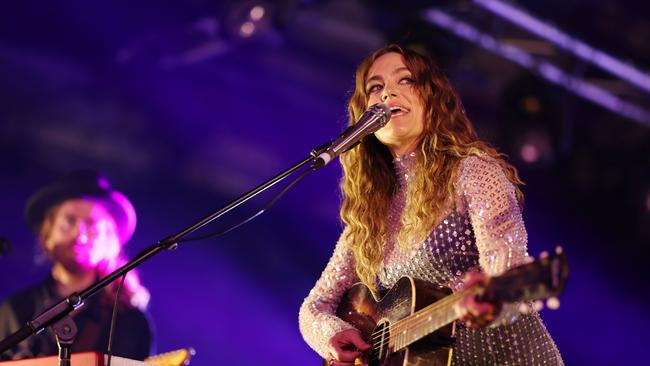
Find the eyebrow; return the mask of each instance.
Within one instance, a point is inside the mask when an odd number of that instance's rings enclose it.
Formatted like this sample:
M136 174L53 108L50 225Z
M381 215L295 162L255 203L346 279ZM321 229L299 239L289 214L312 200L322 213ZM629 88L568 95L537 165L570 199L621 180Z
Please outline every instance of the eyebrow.
M410 72L410 70L406 67L399 67L391 72L391 75L394 75L405 70ZM373 76L367 79L365 84L367 85L370 82L376 80L381 80L382 78L378 75L373 75Z

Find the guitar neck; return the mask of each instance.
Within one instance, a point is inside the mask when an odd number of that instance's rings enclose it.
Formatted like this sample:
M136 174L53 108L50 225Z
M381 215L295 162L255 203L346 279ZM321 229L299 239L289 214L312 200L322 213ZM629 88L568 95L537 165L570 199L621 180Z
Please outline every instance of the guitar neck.
M420 310L409 316L391 324L389 346L393 351L397 351L406 347L432 333L440 329L457 319L457 316L454 308L464 296L478 293L480 289L477 285L446 297Z

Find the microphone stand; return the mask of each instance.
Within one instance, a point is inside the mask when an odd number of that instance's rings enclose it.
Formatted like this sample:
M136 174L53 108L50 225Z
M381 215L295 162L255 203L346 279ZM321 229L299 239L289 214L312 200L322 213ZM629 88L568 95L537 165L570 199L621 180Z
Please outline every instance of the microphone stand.
M84 301L124 274L135 268L161 251L176 249L184 237L203 227L245 202L274 185L316 159L321 154L333 143L327 143L313 149L308 157L251 190L222 208L201 219L197 222L175 234L162 239L155 244L143 250L130 261L110 274L94 283L79 293L75 292L60 301L38 315L21 328L4 339L0 343L0 354L11 348L31 336L39 333L50 325L54 329L59 347L59 366L70 366L70 350L76 331L76 326L68 314L84 305ZM316 170L321 166L311 166L310 170Z

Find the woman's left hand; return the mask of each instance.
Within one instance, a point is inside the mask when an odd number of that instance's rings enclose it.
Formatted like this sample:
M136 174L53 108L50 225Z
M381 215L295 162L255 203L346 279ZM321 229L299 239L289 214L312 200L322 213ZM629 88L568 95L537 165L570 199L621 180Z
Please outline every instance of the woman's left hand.
M483 302L476 299L476 295L467 295L461 299L455 308L456 313L459 319L469 328L478 328L486 326L495 319L500 312L502 307L500 303ZM475 285L485 284L488 276L481 272L468 272L463 279L463 284L462 289L468 288Z

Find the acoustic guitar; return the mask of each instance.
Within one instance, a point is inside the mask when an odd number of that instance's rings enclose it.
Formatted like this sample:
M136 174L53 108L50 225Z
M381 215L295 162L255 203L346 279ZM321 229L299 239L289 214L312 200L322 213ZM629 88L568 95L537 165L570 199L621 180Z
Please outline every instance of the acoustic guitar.
M466 295L476 295L479 300L494 302L510 303L522 301L522 313L529 309L525 302L540 309L542 299L548 299L547 303L550 308L555 308L559 303L556 297L562 292L568 275L568 266L566 257L559 247L553 255L544 254L537 260L511 269L496 277L491 277L486 285L476 285L452 294L450 289L409 277L403 277L380 299L376 298L368 287L359 283L350 288L343 297L337 309L337 316L359 329L364 340L372 346L356 364L363 362L373 366L442 366L451 364L456 316L454 306Z

